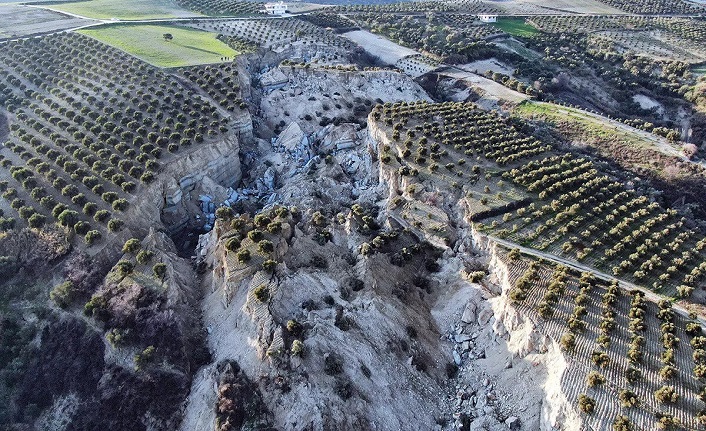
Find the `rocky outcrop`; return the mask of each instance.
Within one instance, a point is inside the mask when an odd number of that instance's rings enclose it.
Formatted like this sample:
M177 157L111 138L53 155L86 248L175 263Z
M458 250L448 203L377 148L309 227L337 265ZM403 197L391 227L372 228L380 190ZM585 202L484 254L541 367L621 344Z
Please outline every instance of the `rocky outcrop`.
M171 234L179 232L189 227L200 228L204 223L195 217L203 214L198 205L198 196L203 192L204 180L208 179L207 184L215 183L224 187L236 187L242 176L240 165L240 141L234 133L223 135L215 142L202 144L176 158L164 166L155 181L140 195L127 212L125 219L134 232L135 236L143 236L147 234L147 229L157 220L161 220Z
M364 124L368 113L374 104L380 101L384 102L430 100L424 91L412 80L404 74L391 71L347 71L293 67L282 67L277 69L287 77L287 82L276 91L264 90L259 105L263 123L259 127L265 126L274 131L286 126L287 122L295 120L306 134L312 134L329 124L353 123Z
M414 237L432 241L442 250L431 263L398 266L382 251L366 257L360 254L361 244L370 240L358 232L354 218L348 217L342 225L329 224L330 241L319 242L308 215L292 224L275 244L278 267L273 276L254 265L235 264L231 253L224 250L222 237L228 229L218 226L202 240L201 257L210 269L203 283L207 293L202 306L214 362L197 374L181 430L212 428L216 414L208 413L219 396L212 391L218 382L217 363L236 360L244 374L256 382L263 401L272 415L272 425L279 429L359 429L375 422L377 429L543 429L580 430L581 420L563 393L561 383L569 364L555 341L543 335L534 322L508 301L509 271L495 243L465 222L462 200L443 220L453 233L448 244L407 222L390 206L377 216L381 224L406 227ZM343 203L388 204L399 195L419 206L426 195L409 193L407 179L393 166L375 162L379 147L389 144L383 131L371 120L366 147L352 153L369 155L370 172L378 172L376 184L367 195L358 193L337 156L331 164L313 160L311 170L284 177L277 191L280 201L335 214ZM253 291L264 284L269 292L268 301L257 300ZM294 338L302 342L304 354L292 354ZM294 336L287 327L292 320L304 331ZM487 272L480 282L471 282L471 273ZM352 280L358 280L355 291L349 287ZM425 272L426 264L437 272Z
M451 325L447 337L453 344L453 358L460 371L455 381L455 425L463 429L538 429L547 430L560 428L570 430L582 429L582 421L575 408L564 393L563 386L569 365L556 340L545 335L531 318L515 308L508 296L511 286L508 267L495 242L477 231L465 215L467 210L462 198L458 204L450 208L444 204L435 206L449 212L447 220L454 220L455 238L445 253L447 270L451 271L447 302L440 301L441 304L457 304L453 323L445 322L439 326ZM388 164L380 163L379 180L388 197L388 204L400 196L417 208L426 206L424 200L428 195L408 192L408 177L399 175L398 164L394 159ZM385 146L395 147L377 121L370 121L371 150L378 152ZM396 219L422 237L442 247L435 239L435 231ZM485 271L488 275L478 285L464 281L470 274L479 270ZM393 218L396 211L394 204L388 214ZM518 396L517 386L524 388Z

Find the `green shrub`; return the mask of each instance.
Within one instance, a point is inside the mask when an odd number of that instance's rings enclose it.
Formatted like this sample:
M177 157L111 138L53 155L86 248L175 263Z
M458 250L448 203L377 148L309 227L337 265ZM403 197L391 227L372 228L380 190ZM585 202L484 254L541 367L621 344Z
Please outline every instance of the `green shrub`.
M594 364L602 368L604 368L609 364L610 360L609 356L606 352L598 351L593 351L591 355L591 359Z
M110 344L114 348L118 347L123 344L126 340L129 330L123 330L116 328L114 328L106 333L106 339Z
M234 237L232 237L227 239L225 243L225 247L228 251L233 252L237 251L240 247L241 246L241 242L238 238Z
M486 272L484 271L472 271L468 276L469 281L475 283L476 283L480 281L486 276Z
M594 413L595 407L595 400L584 394L580 394L578 398L578 404L579 408L583 413L590 414Z
M587 376L586 381L587 386L589 387L593 387L601 385L603 385L606 381L605 377L601 374L595 371L591 371Z
M272 272L276 269L277 265L277 261L270 259L263 261L262 267L264 271Z
M236 253L236 258L239 263L244 264L250 261L251 257L249 250L245 249L241 250Z
M126 254L133 254L140 250L140 240L136 238L132 238L127 240L124 244L122 248L122 252Z
M551 317L554 311L552 305L545 301L541 301L538 305L537 307L537 311L539 314L543 319L547 319Z
M75 225L78 221L78 216L79 216L78 212L71 210L66 209L59 214L57 218L59 224L65 227L71 227Z
M685 330L688 335L692 336L696 336L701 334L702 333L702 329L700 324L696 322L690 322L686 324L686 326Z
M319 211L317 211L312 214L312 223L317 226L324 226L327 224L327 220L325 216Z
M136 261L140 264L145 264L149 262L155 254L152 251L143 249L138 252L136 256Z
M87 316L92 317L103 322L107 321L109 317L107 300L101 295L93 295L89 301L84 305L84 314Z
M642 374L640 370L636 368L630 367L626 369L625 373L625 377L628 382L628 383L633 384L637 383L641 378Z
M296 336L301 334L303 328L301 324L295 319L292 319L287 322L286 327L288 331L292 334Z
M107 203L111 204L116 201L119 197L117 193L113 192L106 192L101 195L102 199Z
M560 342L562 349L568 352L573 352L575 348L576 344L576 335L570 332L566 332L562 337Z
M659 373L660 377L664 380L669 380L673 378L677 375L677 369L674 367L670 365L665 365L665 366L661 368Z
M38 228L42 227L45 223L46 222L46 218L45 216L38 213L34 213L29 217L28 222L29 227L34 228Z
M657 420L657 429L662 430L679 429L681 424L679 420L672 415L667 413L660 412L656 412L655 416Z
M14 229L16 222L17 221L13 218L0 217L0 231L6 231Z
M368 243L364 241L359 248L360 254L364 256L368 256L372 254L373 250L372 246Z
M93 217L95 221L99 222L103 222L108 219L111 215L109 211L105 210L98 210Z
M282 228L282 223L279 221L273 221L267 225L267 231L272 234L275 234L280 232Z
M304 356L304 344L301 340L296 339L292 342L291 349L291 355L294 356Z
M268 301L270 297L270 292L268 287L264 284L257 286L253 291L254 296L259 300L259 301L264 303Z
M266 228L266 227L271 221L271 219L265 214L258 214L254 217L253 221L254 225L259 228Z
M524 301L527 297L527 291L523 289L520 289L516 287L510 292L510 297L513 301L518 302Z
M89 231L91 226L87 222L83 221L78 221L78 222L74 224L73 228L76 233L80 235L84 235Z
M274 246L272 242L266 239L259 242L258 243L258 249L261 253L265 254L268 253L272 253L274 250Z
M162 280L163 280L166 275L167 269L167 265L163 263L160 262L153 265L153 273L154 277L161 281Z
M661 387L654 392L655 399L659 402L665 404L672 404L676 403L679 399L679 395L674 387L665 385Z
M248 238L255 242L262 240L264 235L262 231L255 229L253 230L252 230L247 234Z
M58 285L53 288L50 293L50 297L59 307L64 308L68 307L74 299L75 293L74 287L72 281L66 281Z
M97 230L90 230L85 234L84 239L87 245L89 246L95 243L95 241L99 240L101 237L101 233Z
M636 393L626 389L620 392L618 397L620 402L622 406L627 408L631 407L635 407L639 405L639 400Z
M134 358L135 368L136 371L141 371L147 366L155 361L156 357L156 348L153 346L149 346L142 351L142 352L135 354Z
M694 367L693 372L695 376L699 379L703 379L706 375L706 364L699 364Z
M699 423L703 426L704 425L706 425L706 409L701 409L697 414L697 419Z
M134 268L134 264L131 262L127 260L121 260L116 264L115 268L120 277L125 277L133 272Z
M633 431L634 428L628 417L620 415L615 418L612 427L613 431Z
M124 224L125 223L121 220L116 218L111 218L113 219L110 219L107 225L109 231L112 232L116 232L120 230Z
M86 215L91 216L95 214L96 212L98 207L96 203L92 202L87 202L83 207L83 213Z
M117 211L123 211L128 208L129 203L126 199L122 198L115 200L112 204L112 208Z
M231 208L226 206L222 206L217 209L215 213L216 218L221 219L228 219L232 218L234 214Z

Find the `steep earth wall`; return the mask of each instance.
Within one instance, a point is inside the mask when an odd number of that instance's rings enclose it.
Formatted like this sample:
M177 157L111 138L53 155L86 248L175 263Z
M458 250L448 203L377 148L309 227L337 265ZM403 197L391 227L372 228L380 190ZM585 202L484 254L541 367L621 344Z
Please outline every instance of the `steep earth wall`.
M309 220L294 222L275 246L279 267L272 276L254 267L249 269L234 264L224 248L218 227L202 238L200 254L209 270L202 284L205 294L202 309L213 359L195 378L181 430L214 429L217 420L213 407L218 398L219 364L236 361L246 376L256 383L270 414L269 425L279 429L406 429L577 430L583 427L580 417L562 391L561 380L569 365L556 341L543 335L532 321L514 308L507 296L511 286L506 265L495 244L465 222L463 205L450 199L439 206L447 209L454 240L450 246L419 229L412 234L436 244L443 252L436 261L439 268L426 274L427 290L416 287L409 268L394 265L388 255L379 252L365 258L358 250L366 239L348 224L330 227L332 240L322 245L313 239ZM384 166L378 166L378 184L365 196L385 206L397 195L407 196L405 179ZM287 195L297 203L306 202L308 208L316 208L316 186L323 179L302 174L285 181L295 185L300 193ZM306 328L305 356L290 356L286 323L293 318ZM377 145L385 145L384 136L372 121L365 151L377 155ZM270 287L271 299L266 305L254 298L253 289L264 283ZM399 225L392 211L383 208L377 219L383 225ZM351 292L345 285L351 277L363 280L363 289ZM341 358L340 370L330 374L326 371L330 357ZM324 269L310 264L314 255L325 256L328 263ZM488 275L479 282L470 282L470 272L484 270ZM328 172L322 161L317 171L320 176ZM348 180L326 177L327 182ZM341 321L352 323L342 330Z

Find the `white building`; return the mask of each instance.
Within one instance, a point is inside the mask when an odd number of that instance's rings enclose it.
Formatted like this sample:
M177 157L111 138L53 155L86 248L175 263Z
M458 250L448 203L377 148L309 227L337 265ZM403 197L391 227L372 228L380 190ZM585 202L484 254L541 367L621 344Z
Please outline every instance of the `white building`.
M479 14L478 17L481 22L488 23L492 23L497 21L497 15L485 14Z
M272 3L265 3L265 11L267 14L276 15L282 15L286 13L286 11L287 5L282 1L278 1L280 2Z

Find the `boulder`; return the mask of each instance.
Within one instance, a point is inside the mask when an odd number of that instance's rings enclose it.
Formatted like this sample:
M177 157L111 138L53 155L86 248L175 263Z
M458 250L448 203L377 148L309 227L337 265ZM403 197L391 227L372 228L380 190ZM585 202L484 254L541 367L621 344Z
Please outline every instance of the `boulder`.
M331 129L322 140L320 147L320 152L325 153L354 147L356 145L357 135L356 125L351 123L344 123Z
M493 316L493 312L492 308L488 305L484 307L477 314L477 319L479 326L483 326L487 325L490 320Z
M179 186L176 181L172 179L169 183L165 185L165 199L166 207L171 207L175 206L180 203L183 195L182 189Z
M462 322L468 324L472 323L477 319L476 312L477 308L476 304L472 302L468 302L465 307L461 319Z
M300 144L308 145L308 140L298 123L292 122L280 134L277 140L277 144L281 146L286 150L290 152L296 151Z
M264 73L260 77L260 82L264 88L280 86L286 84L289 80L287 76L278 68L274 68L269 71Z
M514 416L509 416L505 421L505 425L511 430L516 431L521 429L521 422L519 418Z

